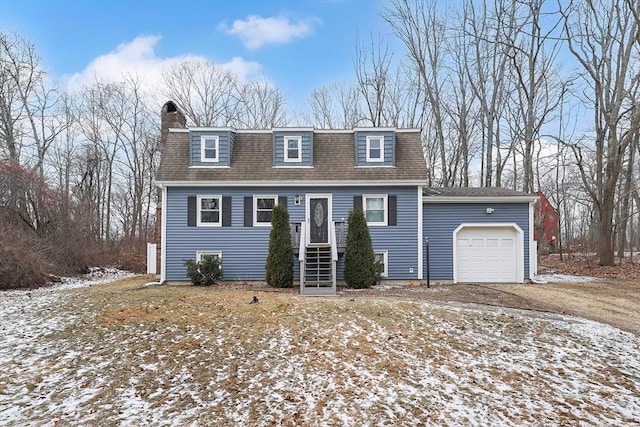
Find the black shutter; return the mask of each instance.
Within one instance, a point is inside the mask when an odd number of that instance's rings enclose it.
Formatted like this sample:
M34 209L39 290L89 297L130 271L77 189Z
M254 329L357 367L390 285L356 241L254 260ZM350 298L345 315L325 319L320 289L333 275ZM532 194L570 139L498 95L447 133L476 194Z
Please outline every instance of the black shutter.
M360 195L358 196L354 196L353 201L353 210L360 209L362 210L362 196Z
M197 197L193 196L189 196L187 201L188 219L188 226L196 226L197 222L197 204L196 206L197 201Z
M278 196L278 204L283 205L286 211L287 209L288 211L287 200L287 196Z
M391 226L396 226L397 224L397 196L395 195L389 195L388 198L388 225Z
M222 198L222 226L225 227L230 227L232 224L231 218L232 198L229 196L225 196L223 197Z
M244 226L247 227L252 227L253 225L253 197L251 196L245 196L244 199Z

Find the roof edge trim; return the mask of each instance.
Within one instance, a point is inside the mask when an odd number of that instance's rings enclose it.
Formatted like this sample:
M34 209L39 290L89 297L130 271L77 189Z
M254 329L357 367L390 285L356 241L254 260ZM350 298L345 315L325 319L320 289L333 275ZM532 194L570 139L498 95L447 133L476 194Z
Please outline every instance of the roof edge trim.
M502 203L528 203L538 201L538 196L519 195L513 196L506 195L504 196L423 196L423 203Z
M157 180L156 185L162 187L172 187L170 186L181 187L189 186L196 187L266 187L277 186L298 187L326 186L337 187L360 186L418 186L422 187L425 181L419 180L382 180L342 181L298 181L293 185L292 180L280 181L180 181L169 181Z

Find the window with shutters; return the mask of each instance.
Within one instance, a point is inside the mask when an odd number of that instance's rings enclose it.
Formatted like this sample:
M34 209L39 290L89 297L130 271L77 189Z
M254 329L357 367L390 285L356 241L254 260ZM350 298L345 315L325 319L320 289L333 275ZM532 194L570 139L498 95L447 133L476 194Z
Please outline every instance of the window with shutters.
M254 216L254 226L267 226L271 225L272 213L274 207L278 202L278 196L274 195L253 195Z
M197 201L197 226L222 226L222 211L221 207L222 203L222 196L198 196Z
M362 198L363 209L368 226L386 226L388 223L388 206L387 195L363 195Z

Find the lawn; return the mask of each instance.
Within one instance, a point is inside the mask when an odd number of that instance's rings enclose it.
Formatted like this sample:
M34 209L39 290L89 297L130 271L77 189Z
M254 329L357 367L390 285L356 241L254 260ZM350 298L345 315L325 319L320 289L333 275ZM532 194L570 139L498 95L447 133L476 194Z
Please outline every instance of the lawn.
M289 425L293 426L382 425L632 425L640 419L640 337L600 323L558 315L493 308L373 298L302 298L290 293L258 292L259 303L249 304L254 294L251 290L160 286L141 288L148 279L139 277L79 288L0 293L0 366L0 426L118 425L127 426Z

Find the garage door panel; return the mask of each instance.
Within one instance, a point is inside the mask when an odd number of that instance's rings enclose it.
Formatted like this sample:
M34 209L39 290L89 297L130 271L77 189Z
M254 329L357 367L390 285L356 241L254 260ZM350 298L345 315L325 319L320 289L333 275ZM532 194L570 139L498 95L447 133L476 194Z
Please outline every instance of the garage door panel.
M513 227L505 226L503 227L466 227L458 231L456 238L456 259L457 281L462 282L517 282L517 243L518 233Z

